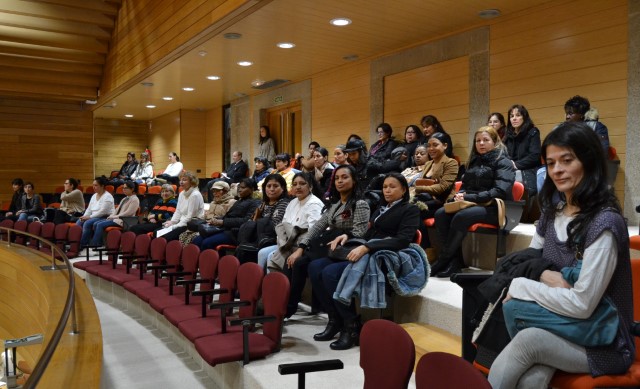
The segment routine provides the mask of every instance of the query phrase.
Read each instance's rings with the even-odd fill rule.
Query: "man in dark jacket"
[[[221,173],[221,177],[213,180],[207,183],[207,188],[208,198],[211,202],[213,198],[212,189],[211,189],[215,182],[219,181],[223,181],[229,184],[237,183],[243,178],[247,177],[248,165],[242,160],[242,151],[234,151],[232,154],[231,164],[227,167],[225,171]]]

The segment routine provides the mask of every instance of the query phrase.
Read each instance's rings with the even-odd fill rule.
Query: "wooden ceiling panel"
[[[49,101],[80,101],[96,99],[116,17],[121,4],[120,0],[1,0],[0,5],[0,78],[0,96],[31,97]]]

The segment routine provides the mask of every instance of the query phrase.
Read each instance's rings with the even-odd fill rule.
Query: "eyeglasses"
[[[66,185],[67,185],[71,184],[68,182],[63,183]]]

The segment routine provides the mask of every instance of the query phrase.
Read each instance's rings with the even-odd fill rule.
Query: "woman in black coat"
[[[517,180],[523,183],[529,195],[532,196],[537,193],[536,180],[536,171],[541,165],[541,147],[540,132],[534,125],[526,108],[521,105],[514,105],[509,109],[508,114],[509,121],[507,125],[507,130],[504,139],[504,143],[511,159],[515,170],[520,172],[520,174],[516,174]]]
[[[497,224],[498,218],[498,212],[496,204],[491,200],[498,198],[505,200],[512,200],[512,190],[515,177],[513,165],[509,158],[497,132],[493,127],[485,126],[477,130],[474,136],[475,145],[470,154],[465,175],[460,189],[450,201],[471,201],[480,205],[464,209],[452,214],[446,213],[444,207],[435,212],[435,224],[441,249],[436,262],[431,268],[431,274],[437,277],[449,277],[454,273],[459,272],[464,264],[462,253],[462,242],[467,233],[468,228],[475,223],[483,222]],[[486,207],[481,204],[490,203]]]

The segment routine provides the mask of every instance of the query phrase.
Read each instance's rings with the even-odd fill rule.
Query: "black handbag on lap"
[[[198,231],[199,235],[203,238],[206,238],[216,234],[225,231],[222,228],[208,224],[209,223],[203,223],[198,226]]]
[[[195,232],[199,232],[199,226],[203,224],[207,224],[206,220],[193,218],[187,222],[187,229],[190,231]]]
[[[335,260],[347,261],[347,255],[355,248],[366,243],[366,240],[357,238],[350,239],[342,245],[335,248],[335,250],[329,250],[328,257]]]

